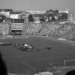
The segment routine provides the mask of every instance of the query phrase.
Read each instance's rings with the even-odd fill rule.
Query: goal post
[[[75,59],[70,59],[72,60],[64,60],[64,66],[75,66]]]

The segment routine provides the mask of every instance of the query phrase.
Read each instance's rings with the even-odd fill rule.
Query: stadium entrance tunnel
[[[72,70],[68,72],[67,71],[66,75],[75,75],[75,70]]]

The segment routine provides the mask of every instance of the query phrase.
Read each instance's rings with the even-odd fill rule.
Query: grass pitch
[[[6,63],[8,70],[8,72],[13,73],[17,73],[21,74],[24,73],[22,74],[28,73],[30,74],[35,72],[36,71],[46,71],[50,69],[51,69],[52,66],[49,64],[59,62],[61,63],[65,61],[63,60],[66,60],[75,59],[75,46],[69,45],[70,44],[60,43],[60,42],[47,39],[43,38],[33,37],[29,37],[31,38],[22,38],[14,39],[16,38],[10,39],[0,39],[0,42],[7,42],[5,41],[10,42],[11,42],[14,44],[11,46],[0,46],[0,50]],[[36,49],[34,51],[30,52],[23,51],[17,50],[13,45],[16,43],[21,44],[26,43],[32,45],[34,45],[32,46]],[[51,50],[48,50],[44,47],[51,47]],[[36,50],[38,47],[39,51]]]

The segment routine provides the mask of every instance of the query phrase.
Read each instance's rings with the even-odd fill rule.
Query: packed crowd
[[[75,24],[68,24],[67,22],[66,24],[51,24],[51,23],[42,23],[42,24],[35,24],[35,23],[34,24],[33,23],[32,24],[29,24],[27,26],[24,33],[25,35],[33,35],[33,36],[49,36],[49,37],[55,37],[55,38],[59,38],[61,37],[70,40],[71,39],[73,40],[75,38],[75,35],[74,35],[75,34]],[[72,38],[73,38],[73,39]]]
[[[6,18],[6,17],[0,14],[0,19],[1,17],[0,22],[0,34],[6,35],[10,35],[8,34],[12,35],[19,34],[26,35],[41,36],[46,36],[58,38],[61,37],[72,40],[74,40],[75,34],[74,36],[75,32],[75,28],[74,30],[75,25],[74,21],[74,17],[73,17],[75,13],[71,12],[73,13],[69,12],[70,13],[64,12],[60,12],[57,10],[49,10],[47,11],[42,14],[41,13],[37,14],[33,13],[35,14],[27,13],[22,13],[21,11],[22,15],[19,15],[19,18],[17,14],[20,12],[16,12],[12,11],[10,18]]]

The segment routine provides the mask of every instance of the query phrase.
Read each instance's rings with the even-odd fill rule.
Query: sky
[[[28,11],[45,11],[51,9],[65,10],[68,9],[75,10],[75,0],[0,0],[0,9],[8,9],[6,8],[15,10]]]

